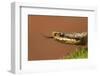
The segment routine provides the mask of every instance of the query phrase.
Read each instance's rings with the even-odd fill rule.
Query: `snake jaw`
[[[80,42],[80,40],[73,39],[67,38],[58,37],[54,37],[55,40],[62,42],[66,44],[79,44]]]

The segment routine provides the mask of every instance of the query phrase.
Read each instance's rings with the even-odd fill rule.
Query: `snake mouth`
[[[55,40],[68,44],[78,44],[82,41],[80,40],[67,38],[62,37],[64,38],[60,37],[54,37]]]

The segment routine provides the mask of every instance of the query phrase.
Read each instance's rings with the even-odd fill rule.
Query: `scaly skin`
[[[56,32],[52,32],[52,37],[56,40],[63,43],[68,44],[80,45],[84,45],[87,44],[87,32],[77,33],[73,32],[75,33],[70,33]]]

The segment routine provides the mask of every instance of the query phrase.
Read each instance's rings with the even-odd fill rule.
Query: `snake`
[[[47,38],[51,38],[59,42],[66,44],[79,45],[86,45],[87,43],[87,39],[88,35],[87,37],[87,32],[52,32],[51,36],[44,36]]]

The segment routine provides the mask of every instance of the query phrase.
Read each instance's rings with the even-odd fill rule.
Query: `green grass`
[[[69,55],[64,57],[64,59],[77,59],[88,58],[88,49],[86,48],[79,48],[81,49],[77,49]]]

